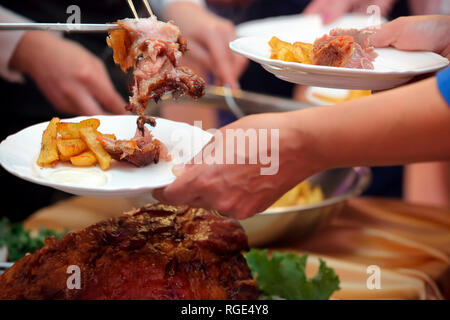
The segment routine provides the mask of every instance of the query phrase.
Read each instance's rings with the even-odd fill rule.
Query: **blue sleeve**
[[[438,87],[443,97],[446,101],[449,106],[450,106],[450,67],[449,67],[444,70],[438,73],[437,77],[437,81]]]

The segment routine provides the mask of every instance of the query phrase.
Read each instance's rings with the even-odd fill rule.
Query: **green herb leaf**
[[[25,230],[22,223],[12,223],[5,217],[0,220],[0,247],[7,246],[8,250],[8,260],[13,262],[18,260],[25,256],[26,253],[32,253],[38,250],[44,246],[45,237],[54,236],[58,239],[65,235],[68,232],[57,232],[45,228],[41,228],[36,236],[32,236],[29,231]]]
[[[327,267],[326,263],[321,258],[318,272],[312,279],[307,279],[305,271],[308,254],[299,255],[294,253],[288,253],[272,252],[270,260],[268,254],[268,250],[251,249],[245,256],[247,263],[251,270],[253,277],[255,277],[261,291],[270,297],[275,296],[290,300],[327,300],[333,292],[339,289],[339,279],[332,268]]]

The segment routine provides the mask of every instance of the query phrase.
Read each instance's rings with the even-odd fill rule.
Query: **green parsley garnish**
[[[244,255],[251,270],[253,276],[256,280],[261,291],[270,298],[275,297],[291,300],[328,300],[333,292],[339,289],[339,279],[332,268],[328,267],[324,261],[320,258],[320,266],[317,274],[313,278],[307,279],[305,272],[308,254],[299,255],[294,253],[289,253],[271,252],[271,259],[268,255],[268,250],[252,249]]]
[[[56,240],[62,237],[68,232],[58,232],[42,227],[35,236],[31,234],[29,230],[25,230],[22,223],[11,223],[8,218],[4,217],[0,220],[0,248],[6,245],[8,250],[8,261],[14,262],[24,257],[26,253],[33,253],[44,246],[44,241],[47,236],[55,236]]]

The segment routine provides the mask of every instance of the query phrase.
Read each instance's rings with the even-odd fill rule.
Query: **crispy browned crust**
[[[153,139],[152,142],[147,144],[141,148],[137,144],[137,140],[112,140],[104,137],[100,137],[99,139],[106,151],[110,154],[112,158],[118,161],[126,161],[138,167],[143,167],[152,164],[156,164],[160,161],[160,156],[162,143],[158,139]]]
[[[177,99],[181,96],[186,95],[194,99],[199,99],[205,95],[205,83],[204,79],[194,73],[193,71],[186,67],[176,67],[177,75],[175,78],[166,73],[162,73],[156,76],[150,84],[146,83],[142,85],[136,80],[133,82],[135,87],[139,88],[140,95],[137,97],[133,97],[136,103],[130,103],[125,107],[127,111],[140,113],[138,105],[145,105],[150,100],[157,102],[167,93],[171,93],[173,98]],[[142,92],[147,92],[147,94],[143,94]]]
[[[109,47],[113,48],[113,58],[115,63],[120,65],[121,69],[125,72],[130,68],[134,66],[135,62],[133,58],[129,53],[129,50],[133,42],[130,33],[123,29],[119,29],[117,30],[113,30],[109,31],[109,37],[105,38]]]
[[[247,238],[241,227],[237,221],[215,215],[206,210],[190,208],[186,206],[177,207],[158,204],[150,204],[143,208],[110,220],[103,221],[77,232],[70,233],[60,240],[47,239],[45,247],[35,253],[20,260],[0,277],[0,299],[257,299],[258,289],[241,252],[248,249]],[[69,265],[78,265],[81,271],[81,289],[68,289],[66,283],[69,276],[66,272]]]

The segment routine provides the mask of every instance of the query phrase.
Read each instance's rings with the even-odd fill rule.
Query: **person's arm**
[[[253,115],[241,119],[221,129],[221,135],[225,136],[227,129],[279,129],[279,143],[259,150],[259,154],[275,154],[277,170],[275,175],[261,175],[262,164],[242,165],[200,164],[177,167],[175,172],[178,177],[175,182],[163,189],[156,190],[153,195],[162,202],[177,204],[189,204],[200,207],[211,208],[237,218],[245,218],[264,210],[282,195],[308,176],[330,168],[364,165],[383,165],[400,164],[424,161],[448,161],[450,157],[450,68],[435,77],[400,88],[329,107],[324,107],[286,113]],[[400,19],[382,26],[379,37],[374,39],[378,46],[393,45],[401,49],[406,46],[413,51],[415,44],[418,49],[432,50],[445,55],[450,27],[450,19],[432,16],[427,18],[420,17]],[[233,149],[225,152],[233,154],[237,151]],[[424,49],[423,40],[429,46]],[[408,33],[413,28],[416,32]]]
[[[354,101],[347,102],[337,106],[308,110],[304,113],[298,112],[294,118],[300,122],[299,129],[313,135],[317,144],[316,148],[325,162],[325,168],[365,165],[371,166],[404,164],[416,162],[450,160],[450,108],[439,91],[435,77],[427,80],[401,88]]]
[[[12,56],[17,46],[25,32],[23,31],[11,31],[9,32],[0,32],[0,76],[4,79],[11,82],[20,82],[24,80],[21,73],[16,70],[12,70],[9,65]],[[20,23],[31,22],[28,19],[13,12],[1,6],[0,7],[0,22],[5,23]]]
[[[264,210],[299,182],[315,173],[332,168],[367,165],[374,166],[401,164],[423,161],[450,160],[450,109],[438,89],[435,77],[427,80],[398,89],[329,107],[324,107],[279,114],[265,114],[246,117],[222,129],[221,134],[226,138],[226,129],[279,129],[279,147],[270,145],[267,150],[259,150],[261,155],[279,151],[278,170],[275,175],[261,175],[262,164],[249,165],[246,155],[247,164],[191,164],[176,168],[175,173],[179,176],[174,183],[165,188],[154,191],[154,196],[163,203],[188,204],[199,207],[211,208],[237,218],[245,218]],[[225,153],[236,153],[236,150],[225,149]],[[214,143],[215,148],[221,148],[218,144]]]

